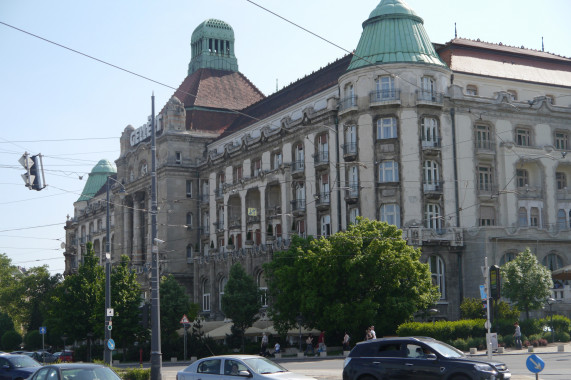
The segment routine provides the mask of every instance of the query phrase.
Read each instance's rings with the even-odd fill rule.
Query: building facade
[[[567,189],[571,174],[571,162],[567,154],[571,129],[571,59],[549,53],[457,38],[441,45],[430,42],[421,18],[401,0],[382,0],[363,24],[363,33],[355,51],[266,98],[238,69],[232,28],[220,20],[208,20],[198,26],[191,37],[192,56],[187,77],[157,117],[158,237],[166,242],[159,248],[160,273],[174,275],[187,289],[208,320],[223,320],[220,302],[232,263],[240,262],[265,290],[262,266],[276,250],[287,248],[292,235],[328,236],[346,228],[360,216],[398,225],[409,244],[422,249],[421,261],[427,262],[442,296],[437,306],[440,318],[459,319],[459,305],[464,297],[478,297],[485,256],[490,264],[502,265],[528,246],[550,270],[571,264],[571,197]],[[109,203],[113,210],[112,261],[116,262],[121,254],[128,255],[146,290],[150,263],[150,142],[149,125],[136,129],[128,125],[122,133],[113,196],[124,190],[124,199]],[[106,189],[77,201],[74,217],[67,221],[66,273],[72,273],[81,261],[82,245],[97,214],[85,211],[102,200]],[[571,289],[568,283],[559,281],[553,291],[554,298],[565,301],[556,308],[571,316]],[[222,87],[226,93],[222,100],[217,94]]]

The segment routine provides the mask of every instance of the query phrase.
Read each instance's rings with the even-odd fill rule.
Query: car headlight
[[[491,373],[497,373],[497,372],[491,365],[484,363],[477,363],[479,364],[474,364],[474,366],[477,371]]]

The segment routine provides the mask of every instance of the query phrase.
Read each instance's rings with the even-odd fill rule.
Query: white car
[[[314,378],[288,371],[287,369],[272,361],[263,357],[254,355],[226,355],[222,356],[214,356],[205,358],[198,360],[183,370],[177,372],[177,380],[236,380],[241,377],[250,378],[253,380],[316,380]]]

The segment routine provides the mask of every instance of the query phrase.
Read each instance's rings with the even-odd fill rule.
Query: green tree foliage
[[[29,330],[26,334],[24,338],[24,341],[26,350],[30,351],[34,351],[42,348],[42,339],[41,335],[38,330]]]
[[[51,295],[62,280],[61,274],[50,275],[47,265],[39,267],[33,267],[28,270],[20,283],[21,294],[25,295],[22,300],[21,305],[23,312],[23,319],[28,330],[36,330],[44,324],[44,320],[47,318],[47,308]]]
[[[0,339],[7,331],[14,330],[14,324],[12,318],[6,313],[0,312]],[[0,349],[2,349],[3,348],[0,340]]]
[[[260,293],[257,286],[255,279],[247,274],[242,266],[238,262],[231,267],[229,277],[222,298],[222,310],[226,317],[231,318],[236,329],[243,335],[246,329],[252,326],[257,319],[256,316],[259,312],[261,307]]]
[[[67,334],[69,342],[86,338],[88,333],[93,333],[95,337],[103,338],[104,334],[104,280],[104,269],[99,264],[93,250],[92,243],[87,243],[83,262],[78,269],[78,273],[66,277],[53,293],[49,312],[50,320],[54,325],[48,327]]]
[[[139,320],[139,308],[141,301],[141,294],[140,285],[137,280],[136,274],[129,267],[129,258],[122,254],[119,265],[113,267],[111,275],[111,305],[114,310],[114,315],[112,319],[113,325],[112,335],[115,341],[119,343],[120,347],[125,348],[137,341],[144,335]],[[99,326],[103,326],[104,319],[102,319]]]
[[[2,348],[7,351],[11,351],[19,349],[22,342],[22,337],[17,331],[13,330],[9,330],[3,334],[0,340]]]
[[[550,271],[544,266],[539,263],[535,255],[533,255],[528,247],[524,252],[520,253],[515,259],[507,263],[501,268],[503,281],[502,290],[502,295],[508,298],[526,313],[526,318],[529,319],[529,311],[538,309],[545,304],[545,300],[550,296],[550,290],[553,286],[553,283]]]
[[[177,337],[176,331],[183,326],[179,323],[185,313],[190,321],[194,320],[198,314],[199,308],[197,304],[192,303],[183,286],[179,284],[177,280],[171,275],[161,277],[160,291],[161,337],[162,345]]]
[[[270,311],[276,327],[280,332],[296,326],[296,318],[301,311],[305,326],[339,333],[348,330],[360,336],[366,327],[375,324],[377,336],[395,333],[397,326],[411,318],[416,311],[426,309],[435,303],[438,298],[437,289],[432,283],[428,265],[420,262],[420,250],[408,246],[402,238],[402,232],[394,226],[383,222],[359,219],[358,223],[349,226],[348,231],[335,233],[328,239],[311,240],[294,237],[288,251],[276,253],[273,260],[264,266],[272,302]]]
[[[22,325],[24,321],[23,320],[20,306],[23,296],[20,292],[20,283],[24,276],[17,266],[12,265],[11,259],[5,254],[0,254],[0,311],[9,315],[17,326]]]
[[[486,318],[486,312],[483,307],[483,303],[481,299],[475,298],[465,298],[462,302],[460,306],[461,316],[462,319],[471,319]]]
[[[514,322],[518,320],[521,313],[517,306],[510,306],[507,302],[501,301],[497,303],[497,317],[498,319],[502,319],[514,321]]]

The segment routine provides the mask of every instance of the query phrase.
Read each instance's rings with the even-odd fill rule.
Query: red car
[[[62,351],[60,355],[59,356],[59,360],[62,362],[72,362],[74,361],[73,356],[73,351]]]

